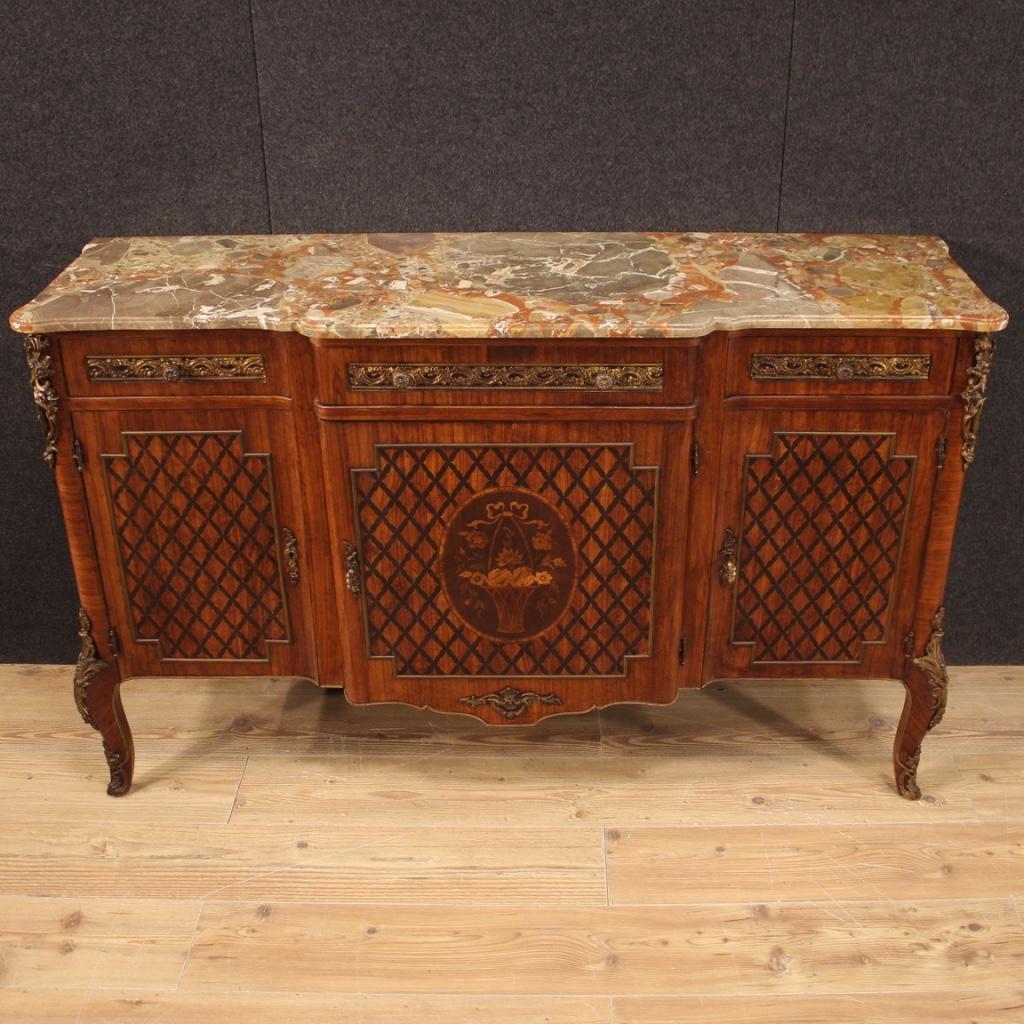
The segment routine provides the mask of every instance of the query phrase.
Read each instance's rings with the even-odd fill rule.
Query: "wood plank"
[[[352,828],[347,826],[207,825],[182,824],[174,827],[103,821],[94,825],[65,825],[55,829],[16,822],[0,831],[0,892],[53,896],[75,895],[260,900],[300,900],[395,903],[607,905],[602,831],[598,829],[522,829]]]
[[[335,751],[396,753],[417,746],[530,749],[537,753],[599,751],[600,731],[597,714],[557,716],[528,727],[492,727],[467,716],[455,716],[394,704],[357,706],[348,703],[341,689],[320,689],[308,680],[276,677],[196,678],[135,678],[124,683],[122,693],[140,757],[157,750],[162,757],[181,751],[196,757],[227,753],[328,754]],[[47,742],[49,749],[78,749],[81,742],[95,742],[96,734],[80,720],[71,695],[71,666],[27,666],[4,666],[0,676],[0,697],[6,712],[0,727],[0,741]]]
[[[193,935],[200,905],[196,900],[142,900],[40,899],[28,897],[0,896],[0,965],[0,988],[98,988],[163,989],[176,986]]]
[[[643,753],[683,749],[696,755],[706,751],[721,755],[735,752],[750,753],[751,744],[768,744],[823,741],[846,744],[863,741],[877,742],[883,733],[891,739],[902,705],[903,688],[898,682],[835,680],[817,683],[806,680],[726,680],[713,683],[700,690],[684,690],[671,706],[621,705],[601,710],[602,743],[621,753]]]
[[[900,900],[912,892],[914,899],[987,898],[1024,893],[1024,824],[982,823],[895,824],[883,826],[830,827],[794,825],[781,828],[748,826],[720,829],[678,828],[607,829],[607,850],[611,903],[664,905],[700,900],[730,902],[823,900]]]
[[[529,727],[489,727],[467,717],[447,715],[399,705],[350,705],[340,690],[321,690],[305,680],[268,677],[174,679],[170,677],[129,680],[122,689],[133,730],[143,755],[148,746],[167,754],[174,746],[198,756],[213,753],[329,754],[334,752],[397,753],[412,745],[528,749],[536,753],[597,750],[598,743],[624,753],[665,752],[665,747],[696,755],[710,746],[717,753],[749,753],[751,745],[786,742],[890,742],[902,707],[903,688],[894,681],[831,680],[819,685],[803,680],[732,680],[712,684],[701,691],[686,691],[670,706],[621,705],[593,714],[556,716]],[[7,713],[0,725],[0,741],[46,741],[66,748],[96,736],[79,718],[71,698],[71,666],[9,665],[0,674],[0,695]],[[941,727],[928,737],[928,746],[967,739],[960,749],[985,752],[982,741],[1024,737],[1024,706],[1020,674],[1011,667],[953,668],[949,709]]]
[[[690,997],[622,997],[614,1000],[615,1024],[781,1024],[891,1024],[895,1021],[927,1021],[931,1024],[1009,1024],[1024,1019],[1024,993],[1023,989],[994,992],[967,990],[855,996],[789,996],[767,997],[704,996]]]
[[[127,796],[114,799],[105,794],[109,776],[98,736],[87,746],[81,743],[75,751],[53,750],[45,743],[0,745],[0,821],[49,824],[59,821],[152,822],[225,822],[229,815],[245,762],[244,756],[169,757],[142,756],[137,769],[135,786]]]
[[[146,750],[159,749],[162,756],[169,756],[177,748],[197,756],[220,753],[247,753],[250,748],[263,749],[330,752],[333,748],[333,735],[318,727],[316,710],[309,706],[309,697],[319,703],[323,693],[308,681],[269,677],[128,679],[121,691],[134,736],[144,758]],[[81,743],[98,742],[96,733],[79,718],[72,696],[72,666],[26,666],[5,666],[0,674],[0,697],[8,711],[0,728],[0,739],[3,743],[46,741],[50,749],[81,749]]]
[[[970,792],[979,819],[995,822],[1019,821],[1024,815],[1024,758],[1020,754],[1010,762],[974,763],[959,768],[965,790]]]
[[[927,797],[915,803],[894,799],[889,741],[863,755],[832,744],[765,746],[752,755],[694,759],[669,752],[641,757],[495,756],[475,752],[293,758],[249,758],[232,820],[242,823],[348,822],[352,824],[473,826],[634,825],[834,824],[979,820],[975,797],[1004,806],[1014,795],[987,783],[988,791],[976,781],[964,782],[951,758],[935,751],[920,775]]]
[[[490,1024],[611,1024],[611,1001],[606,998],[537,996],[464,997],[456,995],[418,996],[246,993],[214,994],[191,992],[125,992],[4,990],[0,996],[0,1024],[183,1024],[296,1024],[337,1024],[347,1022],[362,1024],[475,1024],[484,1019]]]
[[[601,753],[601,739],[598,713],[554,715],[530,725],[514,726],[493,726],[472,717],[425,710],[401,704],[353,705],[346,704],[345,717],[338,730],[335,751],[344,753],[401,754],[411,746],[443,749],[473,749],[499,753],[506,750],[540,755],[571,753],[575,756]]]
[[[669,708],[617,708],[601,713],[602,743],[594,732],[598,716],[555,718],[531,729],[487,729],[470,720],[390,705],[356,709],[295,679],[150,680],[126,685],[129,712],[151,737],[140,744],[140,788],[121,801],[104,796],[106,773],[97,737],[74,713],[65,666],[0,670],[0,692],[11,696],[13,712],[0,726],[0,893],[0,1022],[253,1020],[459,1021],[489,1016],[498,1024],[593,1022],[627,1024],[766,1022],[997,1021],[1023,1019],[1021,863],[1024,822],[1024,672],[1019,668],[955,670],[947,720],[927,739],[920,777],[927,796],[915,805],[894,798],[888,755],[901,691],[892,683],[728,683],[739,694],[691,693]],[[533,741],[503,738],[590,719],[586,727]],[[215,900],[201,920],[194,959],[184,962],[202,898]],[[604,839],[615,907],[604,907]],[[65,929],[86,934],[70,953],[61,952]],[[240,779],[241,806],[225,824]],[[184,965],[186,992],[173,992]]]
[[[951,737],[945,740],[943,749],[951,754],[954,762],[961,771],[971,767],[980,768],[1021,764],[1021,754],[1024,743],[1021,736],[989,734]],[[925,759],[929,749],[925,746]]]
[[[679,908],[491,908],[484,915],[474,908],[347,907],[338,905],[206,903],[181,988],[210,991],[429,992],[544,994],[834,994],[895,992],[959,987],[1010,988],[1024,975],[1024,931],[1012,900],[774,905],[713,905]]]
[[[904,689],[897,681],[859,680],[729,680],[710,684],[701,691],[683,691],[676,702],[666,707],[623,705],[601,711],[602,744],[618,751],[636,753],[673,749],[697,755],[711,747],[715,754],[749,753],[751,745],[824,741],[848,745],[892,740],[903,707]],[[1024,736],[1024,684],[1018,667],[952,668],[948,711],[940,727],[928,736],[925,753],[952,740]]]

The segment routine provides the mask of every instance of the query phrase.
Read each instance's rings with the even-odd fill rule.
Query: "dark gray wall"
[[[29,300],[93,235],[281,231],[584,229],[889,231],[941,233],[969,272],[1010,311],[1015,324],[1002,337],[977,461],[970,474],[949,593],[948,653],[952,662],[1024,663],[1024,545],[1020,541],[1024,470],[1021,329],[1024,319],[1024,135],[1019,130],[1024,32],[1019,0],[991,0],[970,10],[959,0],[581,0],[201,0],[140,5],[126,0],[6,0],[0,15],[6,57],[0,70],[0,311]],[[25,379],[20,340],[7,330],[0,346],[6,393],[0,442],[0,661],[73,661],[75,594],[55,500]]]

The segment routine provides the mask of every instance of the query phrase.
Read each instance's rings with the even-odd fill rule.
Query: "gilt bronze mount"
[[[554,693],[541,694],[533,691],[524,691],[512,686],[507,686],[497,691],[481,695],[471,695],[460,698],[460,702],[470,707],[490,706],[507,719],[519,718],[533,703],[538,702],[545,705],[561,705],[561,699]]]
[[[995,346],[991,336],[987,334],[980,334],[975,337],[974,346],[974,361],[967,371],[967,386],[961,394],[963,405],[962,440],[961,454],[964,470],[972,464],[976,456],[977,434],[981,413],[987,397],[987,388]]]
[[[348,363],[347,368],[348,387],[352,390],[563,390],[586,391],[662,391],[665,370],[662,364],[439,364],[394,363],[386,364]]]
[[[55,466],[57,454],[56,438],[59,397],[53,383],[54,368],[49,337],[42,334],[30,334],[25,337],[24,344],[31,380],[33,397],[44,432],[45,443],[42,456],[52,470]]]
[[[751,355],[750,378],[754,380],[789,379],[830,379],[842,381],[863,381],[896,380],[927,381],[930,375],[931,355],[833,354],[755,353]]]
[[[155,356],[109,355],[104,356],[88,355],[85,360],[88,379],[95,383],[142,381],[191,382],[211,380],[266,381],[266,374],[263,355],[257,354],[219,355],[168,355]]]

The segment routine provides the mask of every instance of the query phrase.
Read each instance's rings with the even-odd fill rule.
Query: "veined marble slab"
[[[312,337],[399,338],[692,337],[720,329],[765,328],[887,328],[998,331],[1007,323],[1006,311],[986,298],[951,257],[940,237],[827,234],[639,233],[527,233],[294,235],[127,237],[94,240],[38,297],[11,315],[11,327],[24,333],[91,330],[251,328],[298,332]]]

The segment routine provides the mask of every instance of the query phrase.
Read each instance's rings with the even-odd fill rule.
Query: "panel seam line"
[[[258,124],[260,136],[260,145],[264,178],[264,186],[268,232],[274,233],[271,203],[266,145],[262,104],[262,95],[259,64],[257,52],[254,5],[256,0],[249,0],[248,6],[249,12],[250,34],[252,49],[257,106]]]
[[[776,223],[775,228],[776,232],[781,231],[781,218],[783,198],[786,149],[788,130],[788,121],[791,90],[793,57],[794,49],[797,0],[792,0],[789,51],[787,65],[787,71],[786,90],[783,115],[782,138]]]

